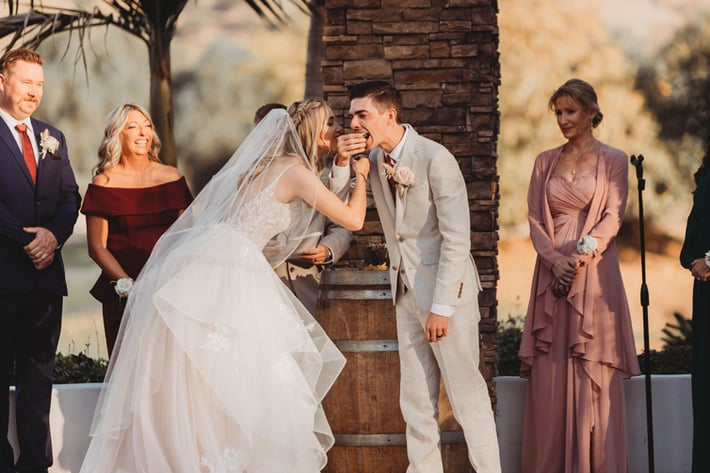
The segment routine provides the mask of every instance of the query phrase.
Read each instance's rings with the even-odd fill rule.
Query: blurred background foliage
[[[511,236],[527,236],[525,197],[532,166],[537,153],[564,143],[547,103],[552,92],[568,78],[579,77],[591,83],[596,89],[604,119],[594,134],[601,140],[630,154],[643,154],[645,186],[644,205],[649,250],[664,251],[664,241],[681,239],[693,190],[692,174],[699,165],[710,128],[708,113],[710,103],[710,36],[709,7],[698,2],[696,7],[685,12],[680,26],[673,22],[678,15],[671,17],[659,27],[665,34],[650,34],[640,38],[631,34],[625,27],[644,20],[632,14],[631,6],[645,3],[647,9],[674,2],[563,2],[558,0],[516,1],[500,1],[500,42],[502,81],[500,92],[501,127],[498,152],[501,181],[500,226]],[[638,206],[635,174],[630,170],[629,200],[622,239],[636,237]],[[650,37],[667,37],[666,43],[651,48]]]
[[[262,103],[276,101],[289,103],[303,96],[307,37],[309,17],[295,7],[285,4],[284,8],[292,14],[290,23],[277,29],[259,18],[247,3],[230,0],[201,0],[188,3],[179,19],[172,45],[172,78],[174,89],[175,126],[178,166],[187,177],[194,191],[198,191],[239,145],[251,128],[253,113]],[[98,27],[87,30],[85,39],[86,67],[79,51],[79,42],[68,33],[57,34],[40,45],[39,50],[46,59],[45,72],[47,81],[43,103],[36,115],[60,127],[68,137],[72,161],[83,192],[89,182],[103,128],[104,117],[114,107],[125,102],[134,102],[149,108],[149,78],[148,55],[145,44],[119,29]]]

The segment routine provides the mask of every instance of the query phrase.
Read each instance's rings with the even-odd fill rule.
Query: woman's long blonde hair
[[[320,99],[308,99],[295,102],[288,107],[287,111],[291,118],[294,124],[308,159],[313,168],[319,173],[324,169],[324,163],[322,157],[321,147],[319,146],[318,139],[323,128],[330,115],[331,109],[325,101]],[[321,110],[325,110],[325,122],[317,112]]]
[[[143,107],[130,103],[128,103],[117,107],[108,114],[105,120],[104,134],[98,149],[98,154],[99,162],[93,171],[94,178],[108,169],[119,165],[122,149],[120,139],[120,134],[127,122],[128,114],[132,111],[138,111],[149,121],[153,130],[153,135],[152,144],[148,153],[149,161],[160,162],[159,155],[161,147],[161,142],[154,128],[153,122],[148,112]]]

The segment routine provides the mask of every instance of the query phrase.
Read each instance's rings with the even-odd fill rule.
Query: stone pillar
[[[402,93],[404,105],[401,120],[412,124],[418,132],[446,146],[457,158],[467,184],[470,204],[472,250],[484,288],[479,300],[481,308],[482,370],[491,386],[496,367],[496,322],[497,240],[498,178],[496,166],[496,146],[499,129],[498,92],[500,77],[498,51],[497,0],[325,0],[327,19],[324,33],[325,59],[322,65],[325,97],[344,126],[349,125],[347,87],[360,81],[378,79],[390,81]],[[373,211],[365,229],[356,236],[353,247],[342,263],[356,266],[363,257],[367,242],[382,240]]]

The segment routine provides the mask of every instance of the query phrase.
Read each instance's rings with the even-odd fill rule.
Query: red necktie
[[[394,179],[394,170],[395,162],[389,154],[385,154],[385,160],[388,165],[392,167],[392,173],[388,174],[388,178],[389,184],[393,199],[396,201],[396,183]]]
[[[27,125],[23,124],[19,124],[15,126],[16,130],[20,133],[22,145],[22,150],[24,159],[30,174],[34,183],[36,183],[36,177],[37,165],[35,159],[33,148],[29,137],[27,133]]]

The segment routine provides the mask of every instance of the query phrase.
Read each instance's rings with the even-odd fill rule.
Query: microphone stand
[[[642,193],[645,187],[645,181],[642,168],[643,156],[639,154],[638,157],[633,154],[630,158],[631,165],[635,166],[638,185],[639,222],[640,242],[640,247],[642,278],[642,282],[640,294],[640,300],[643,311],[643,319],[645,374],[646,411],[647,423],[648,459],[649,473],[655,473],[654,458],[653,423],[652,404],[651,373],[651,367],[649,341],[649,324],[648,315],[649,295],[646,280],[645,249],[644,218]]]

